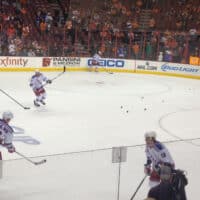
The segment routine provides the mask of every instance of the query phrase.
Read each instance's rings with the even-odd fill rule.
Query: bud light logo
[[[193,67],[178,66],[172,66],[168,64],[165,64],[161,66],[161,70],[165,72],[170,71],[174,71],[187,72],[196,73],[200,70]]]
[[[123,60],[106,59],[101,59],[100,58],[99,63],[98,65],[104,67],[116,67],[123,68],[125,64],[125,61]],[[88,62],[88,66],[93,66],[93,59],[89,59]]]

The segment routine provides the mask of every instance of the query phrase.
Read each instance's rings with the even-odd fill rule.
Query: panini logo
[[[80,65],[80,63],[81,59],[78,57],[53,57],[53,65],[57,66],[61,65],[65,65],[74,66]]]

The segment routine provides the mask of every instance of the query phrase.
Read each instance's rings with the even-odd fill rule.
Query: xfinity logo
[[[117,67],[121,68],[124,67],[125,63],[123,60],[106,59],[100,59],[99,62],[99,66],[106,67]],[[89,59],[88,62],[88,66],[93,66],[92,61],[93,63],[93,59]]]
[[[11,66],[20,66],[25,67],[27,65],[28,61],[28,59],[26,58],[21,58],[15,57],[17,58],[13,57],[8,57],[4,58],[6,57],[1,57],[0,60],[0,66],[6,67]]]

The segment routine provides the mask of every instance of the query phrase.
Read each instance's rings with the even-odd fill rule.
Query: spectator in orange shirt
[[[22,7],[21,9],[21,13],[24,15],[28,14],[27,13],[27,11],[25,7]]]
[[[7,34],[8,38],[12,39],[15,35],[16,33],[16,31],[12,23],[8,28],[7,30]]]
[[[40,24],[40,30],[42,35],[44,35],[46,31],[47,26],[44,20],[42,20],[42,22]]]
[[[137,59],[139,58],[139,52],[140,48],[138,43],[137,42],[132,46],[134,58]]]

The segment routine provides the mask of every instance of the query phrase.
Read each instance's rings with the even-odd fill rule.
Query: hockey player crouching
[[[38,107],[40,106],[40,103],[44,105],[45,105],[45,101],[44,101],[46,98],[46,92],[44,88],[44,84],[47,83],[49,84],[53,82],[50,80],[45,76],[37,69],[35,72],[35,74],[31,77],[30,86],[32,89],[36,97],[36,99],[34,101],[34,105]]]
[[[145,150],[147,161],[145,165],[144,166],[144,170],[146,174],[150,176],[149,185],[151,187],[153,187],[159,184],[160,182],[160,176],[159,171],[160,173],[160,168],[162,165],[166,165],[172,167],[170,168],[174,168],[175,166],[174,162],[167,148],[160,142],[156,140],[156,134],[154,131],[150,131],[145,133],[146,148]]]

